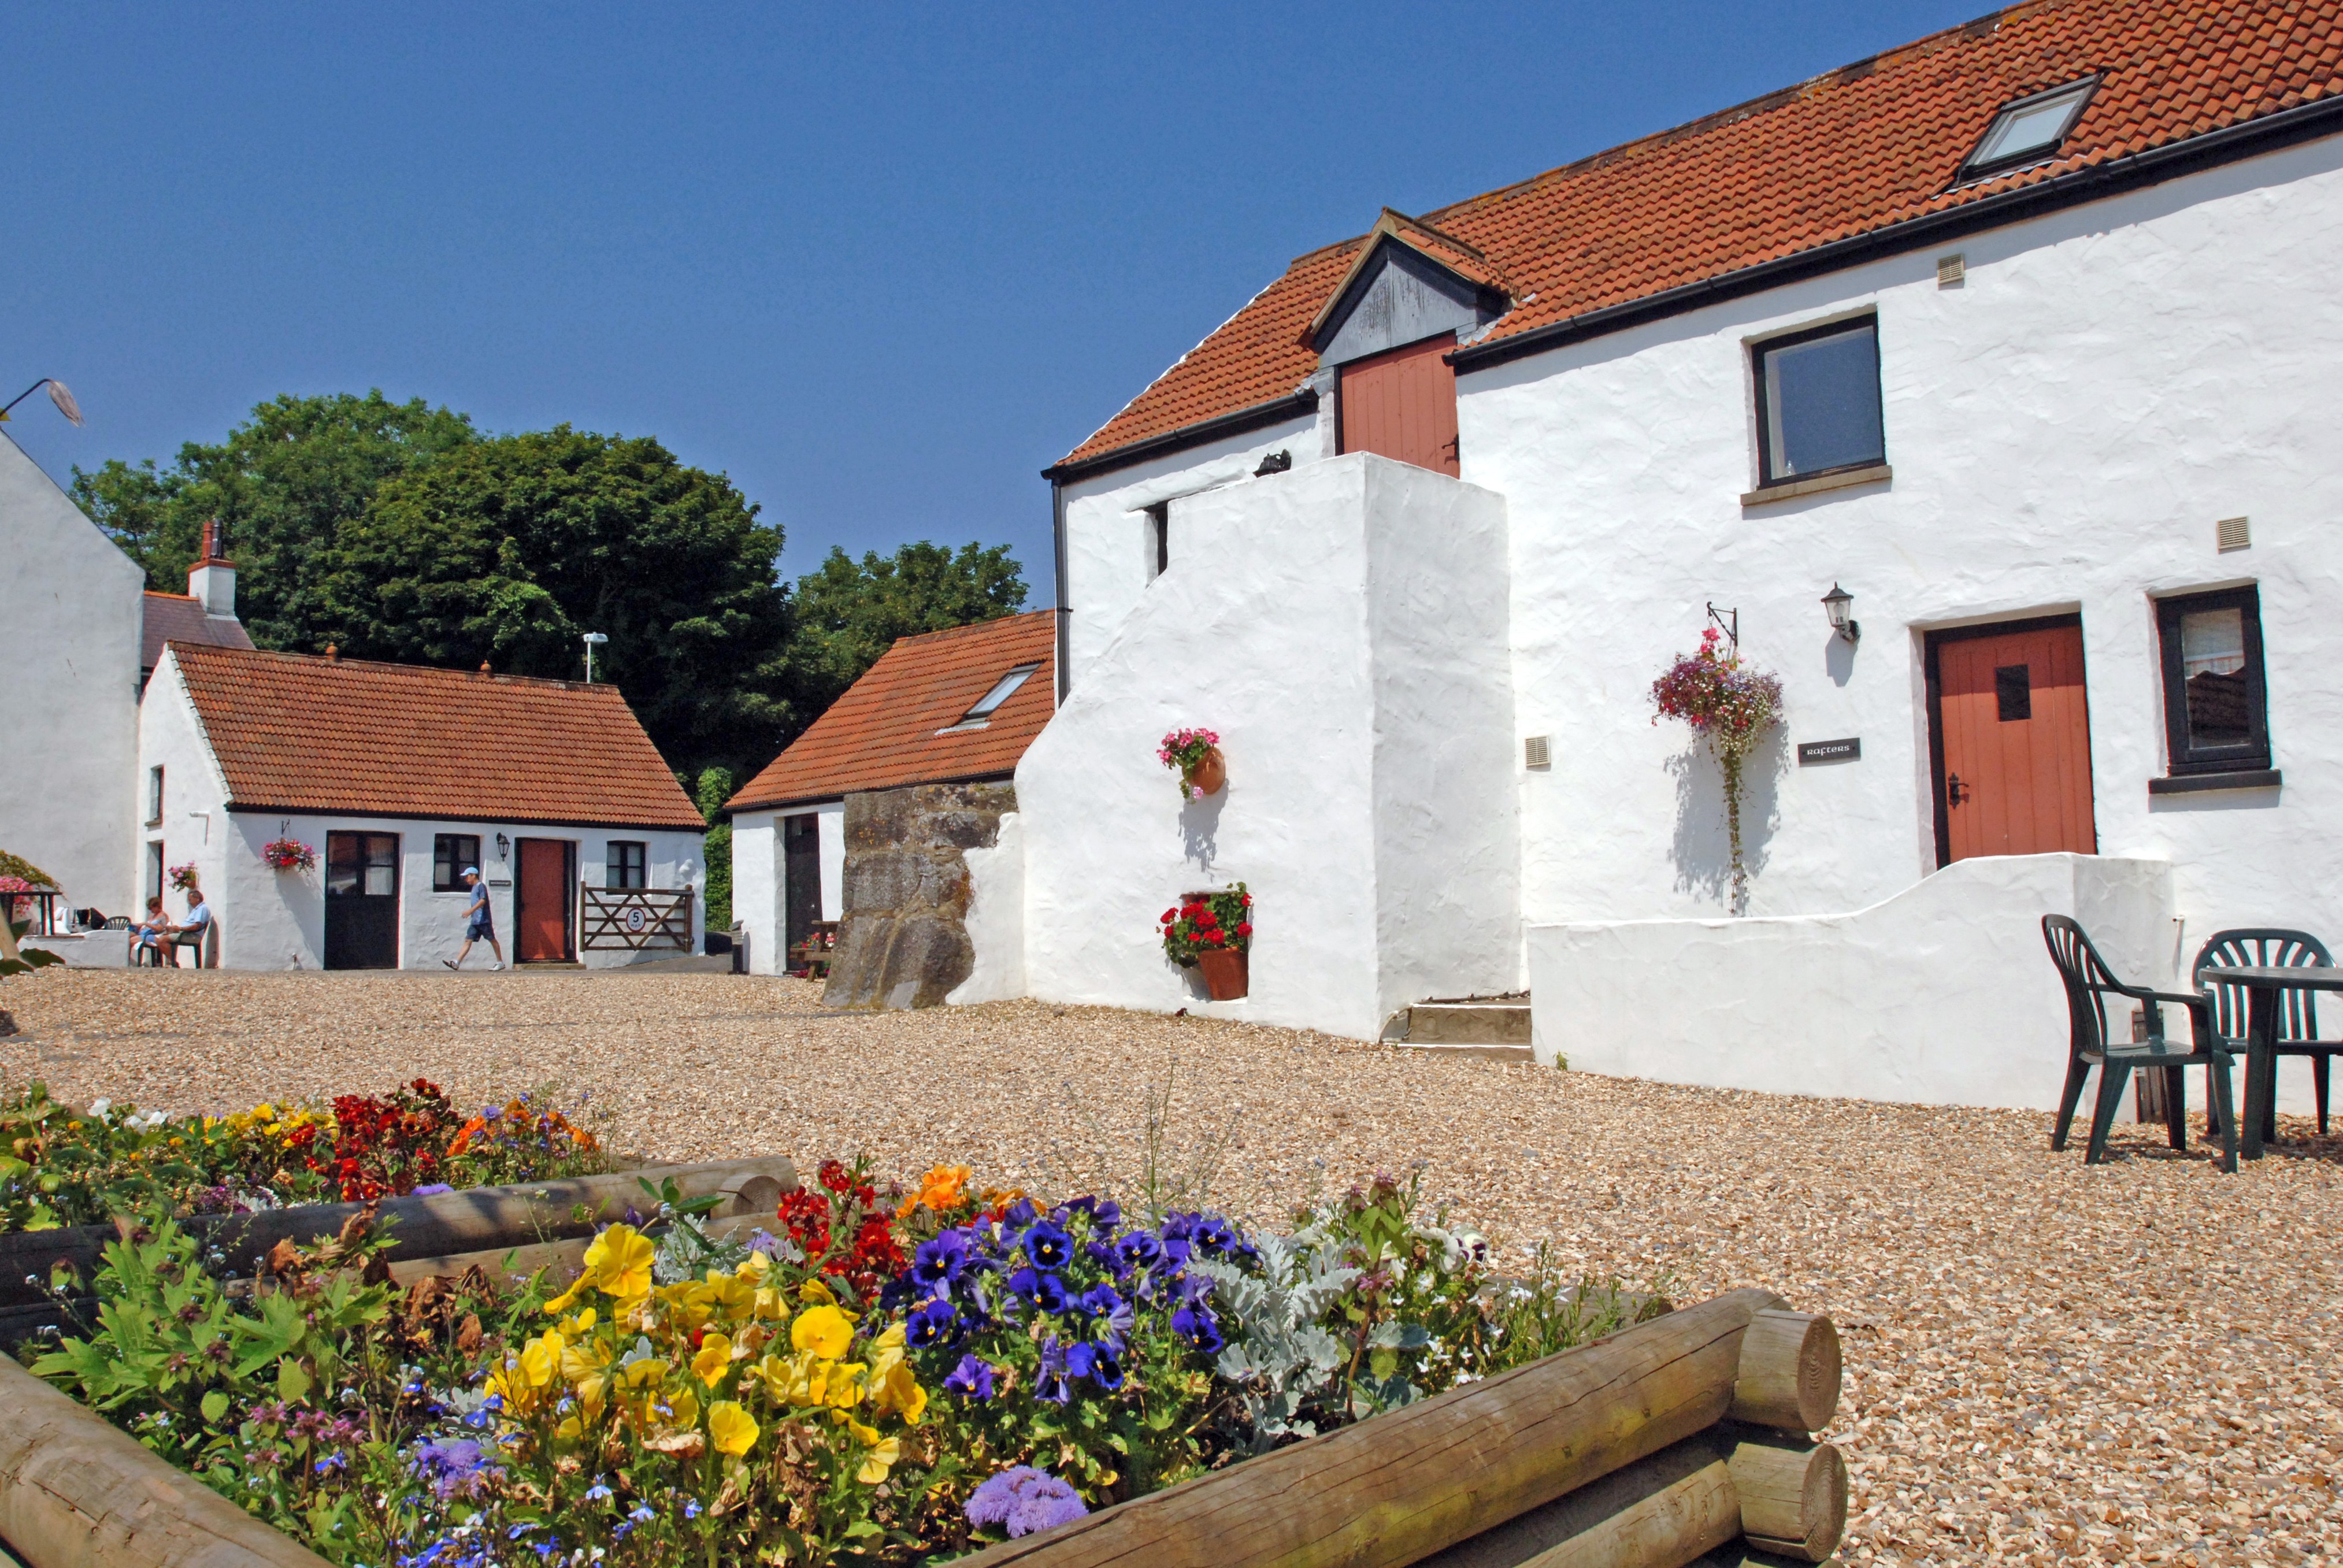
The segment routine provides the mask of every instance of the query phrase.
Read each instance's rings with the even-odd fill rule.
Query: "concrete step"
[[[1531,1045],[1531,1010],[1527,996],[1442,1000],[1415,1004],[1393,1020],[1399,1048],[1424,1055],[1466,1060],[1528,1062],[1534,1060]]]

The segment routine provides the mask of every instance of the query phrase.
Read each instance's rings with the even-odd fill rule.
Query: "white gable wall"
[[[1523,910],[1530,923],[1714,914],[1721,909],[1725,827],[1717,772],[1679,724],[1649,725],[1646,689],[1667,658],[1696,643],[1707,601],[1739,608],[1745,652],[1784,678],[1788,722],[1753,778],[1745,816],[1755,913],[1811,914],[1855,910],[1905,890],[1936,865],[1920,631],[1928,627],[2080,609],[2086,640],[2098,833],[2103,854],[2172,859],[2185,947],[2225,924],[2294,924],[2343,938],[2343,443],[2334,411],[2343,392],[2343,304],[2332,261],[2343,246],[2343,143],[2328,140],[1946,246],[1966,256],[1966,286],[1939,289],[1931,252],[1877,264],[1581,344],[1459,379],[1463,477],[1508,497],[1514,540],[1513,618],[1523,732],[1553,736],[1553,769],[1525,783]],[[1871,307],[1878,310],[1889,483],[1743,510],[1737,498],[1756,482],[1745,340]],[[2165,770],[2152,594],[2259,583],[2275,759],[2284,789],[2149,798],[2146,781]],[[1790,743],[1860,735],[1861,762],[1797,769]],[[1818,600],[1835,580],[1855,594],[1860,648],[1834,639]],[[2250,515],[2253,548],[2217,555],[2215,520]]]
[[[4,434],[0,434],[0,845],[57,878],[69,905],[124,912],[136,892],[136,869],[124,857],[138,806],[136,760],[142,571]]]

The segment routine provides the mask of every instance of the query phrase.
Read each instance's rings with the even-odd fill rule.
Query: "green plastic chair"
[[[2107,1138],[2132,1070],[2165,1070],[2167,1124],[2171,1148],[2185,1151],[2187,1141],[2184,1068],[2198,1064],[2207,1068],[2208,1095],[2224,1144],[2223,1170],[2237,1170],[2238,1131],[2231,1100],[2232,1042],[2216,1029],[2212,999],[2204,993],[2164,993],[2122,983],[2102,960],[2080,926],[2067,916],[2047,915],[2041,921],[2046,941],[2066,993],[2070,1018],[2070,1060],[2051,1148],[2064,1151],[2085,1080],[2094,1066],[2101,1072],[2085,1164],[2105,1162]],[[2143,1003],[2147,1038],[2137,1040],[2116,1040],[2109,1033],[2105,999],[2111,994]],[[2187,1044],[2167,1038],[2161,1006],[2168,1001],[2187,1009],[2193,1038]]]
[[[2219,967],[2332,967],[2332,959],[2321,940],[2307,932],[2283,929],[2255,928],[2217,930],[2200,949],[2191,973]],[[2278,993],[2279,1010],[2274,1055],[2306,1057],[2312,1061],[2318,1125],[2321,1137],[2329,1130],[2329,1061],[2343,1050],[2343,1040],[2318,1040],[2315,991],[2290,989]],[[2222,983],[2217,979],[2207,981],[2213,995],[2217,1027],[2225,1037],[2242,1040],[2249,1027],[2249,992],[2247,987]],[[2264,1138],[2275,1138],[2275,1100],[2266,1118]]]

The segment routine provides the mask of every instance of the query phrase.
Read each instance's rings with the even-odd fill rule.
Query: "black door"
[[[324,967],[329,970],[392,969],[398,967],[398,835],[337,831],[327,833]]]
[[[821,917],[818,815],[801,814],[783,818],[785,932],[777,967],[786,967],[791,944],[805,940]]]

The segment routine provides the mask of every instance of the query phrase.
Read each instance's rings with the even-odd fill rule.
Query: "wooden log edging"
[[[34,1568],[326,1568],[325,1560],[156,1455],[96,1412],[0,1356],[0,1535]]]
[[[1168,1490],[1115,1505],[1045,1534],[1003,1543],[960,1560],[960,1568],[1127,1568],[1137,1562],[1171,1568],[1403,1568],[1716,1427],[1732,1414],[1744,1373],[1744,1335],[1760,1312],[1801,1319],[1771,1292],[1745,1289],[1674,1312],[1606,1338]],[[1821,1357],[1825,1339],[1784,1323],[1752,1348],[1756,1362]],[[1752,1365],[1757,1387],[1790,1382],[1836,1400],[1836,1368]],[[1678,1568],[1719,1543],[1711,1538],[1667,1563]]]
[[[778,1157],[649,1167],[597,1176],[383,1200],[380,1217],[397,1221],[387,1258],[395,1265],[404,1261],[533,1244],[588,1234],[600,1224],[653,1206],[638,1181],[674,1180],[683,1197],[729,1196],[728,1212],[750,1212],[754,1204],[769,1213],[781,1193],[798,1186],[794,1165],[786,1157]],[[43,1304],[53,1265],[65,1261],[85,1282],[93,1275],[116,1230],[107,1224],[0,1235],[0,1309]],[[197,1216],[183,1222],[184,1229],[226,1254],[240,1273],[284,1240],[302,1243],[335,1234],[364,1204],[334,1203],[295,1206],[234,1216]]]

